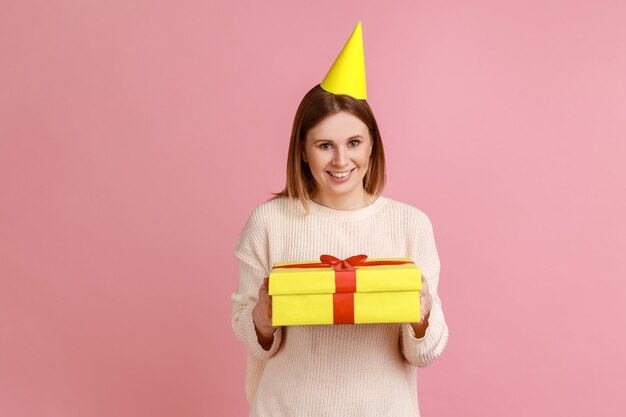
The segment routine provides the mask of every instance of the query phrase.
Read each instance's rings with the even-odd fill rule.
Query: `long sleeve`
[[[422,212],[414,238],[416,243],[412,247],[412,257],[428,282],[433,301],[429,319],[429,323],[424,336],[418,339],[411,325],[407,323],[401,324],[400,344],[403,355],[407,362],[417,367],[426,367],[435,361],[442,353],[447,343],[449,332],[443,312],[441,300],[438,294],[440,263],[435,243],[432,224],[427,215]]]
[[[258,215],[254,212],[240,234],[234,254],[238,260],[239,274],[237,289],[231,294],[232,308],[232,325],[235,335],[242,341],[253,356],[259,359],[268,359],[275,354],[280,346],[282,335],[282,328],[278,327],[274,334],[274,339],[270,349],[266,351],[259,343],[252,316],[252,312],[258,300],[258,290],[262,283],[264,277],[268,275],[267,245],[265,237],[266,233]]]

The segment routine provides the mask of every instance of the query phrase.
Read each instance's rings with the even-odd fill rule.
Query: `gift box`
[[[358,255],[342,260],[330,255],[322,255],[318,261],[275,263],[269,275],[268,293],[272,296],[272,326],[330,324],[387,323],[420,322],[421,318],[420,307],[421,273],[419,269],[410,258],[387,258],[367,259],[367,255]]]

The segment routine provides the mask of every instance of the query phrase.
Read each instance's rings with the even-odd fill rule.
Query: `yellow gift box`
[[[387,258],[367,259],[367,255],[358,255],[342,260],[329,255],[321,255],[320,261],[300,262],[286,262],[274,264],[269,276],[269,293],[272,297],[272,326],[328,324],[386,323],[417,322],[421,321],[420,306],[421,272],[410,258]]]

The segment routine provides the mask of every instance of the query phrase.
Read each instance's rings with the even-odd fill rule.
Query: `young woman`
[[[246,393],[250,406],[250,416],[292,417],[297,416],[377,417],[386,416],[400,417],[419,416],[415,369],[431,364],[442,352],[448,340],[448,330],[437,291],[440,265],[430,220],[425,213],[409,205],[384,197],[385,165],[383,146],[375,118],[366,100],[329,92],[317,85],[304,96],[295,116],[288,156],[286,188],[272,199],[260,205],[254,210],[239,237],[235,253],[239,263],[238,289],[232,294],[232,322],[235,333],[248,349]],[[371,258],[410,257],[422,272],[424,281],[421,302],[423,320],[419,323],[324,325],[273,327],[271,323],[271,300],[267,293],[267,276],[274,263],[319,259],[320,254],[330,254],[342,259],[358,254],[365,254]]]

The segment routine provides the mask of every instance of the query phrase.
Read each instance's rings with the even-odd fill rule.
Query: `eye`
[[[325,149],[330,149],[331,144],[329,143],[321,143],[323,144],[319,145],[320,149],[327,150]],[[327,144],[330,147],[326,147]]]
[[[360,140],[356,140],[356,139],[351,141],[348,143],[353,144],[350,146],[354,147],[358,146],[361,142]]]

